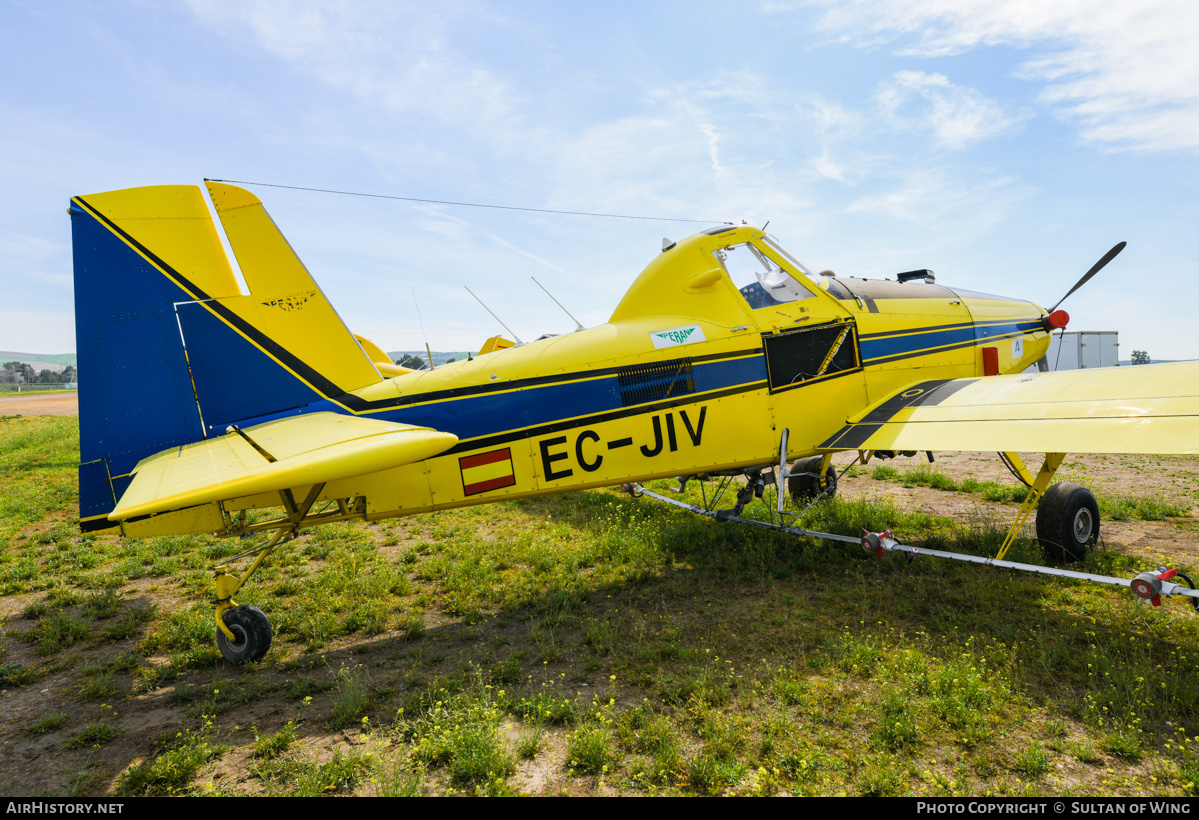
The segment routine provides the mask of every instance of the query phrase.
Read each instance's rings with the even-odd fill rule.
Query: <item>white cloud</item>
[[[1083,139],[1111,148],[1153,151],[1199,148],[1199,48],[1199,4],[1159,0],[855,0],[833,4],[827,0],[817,0],[816,5],[829,7],[821,16],[818,27],[841,41],[867,48],[898,41],[898,53],[927,58],[961,53],[982,46],[1006,45],[1035,52],[1017,68],[1017,76],[1043,84],[1040,99],[1059,116],[1078,126]]]
[[[915,71],[899,71],[889,80],[881,84],[877,99],[887,118],[896,126],[917,130],[931,128],[939,144],[952,149],[961,149],[970,144],[1008,131],[1024,119],[1027,115],[1009,115],[997,104],[976,90],[952,84],[945,75]],[[918,100],[924,102],[916,112],[909,111]]]
[[[487,232],[486,236],[495,243],[515,253],[533,260],[551,269],[560,273],[567,273],[563,268],[544,258],[515,246],[514,245],[491,232]]]
[[[713,124],[708,122],[699,123],[699,129],[707,138],[708,149],[712,164],[713,173],[715,182],[719,184],[721,172],[721,166],[719,156],[719,146],[720,136]]]
[[[813,160],[813,168],[823,177],[840,182],[849,182],[853,172],[841,161],[834,158],[834,152],[839,151],[842,144],[857,132],[859,118],[842,107],[818,98],[814,98],[800,108],[800,116],[814,128],[820,143],[820,155]]]
[[[944,233],[973,233],[984,230],[1004,217],[1011,208],[1028,194],[1027,186],[1008,176],[962,178],[953,176],[943,169],[919,167],[905,172],[881,193],[861,196],[848,205],[846,212],[883,212],[896,219],[908,221],[927,227],[936,226]],[[948,226],[959,226],[950,232]]]
[[[356,97],[395,113],[418,113],[451,122],[501,121],[511,114],[514,91],[507,83],[454,43],[453,30],[458,18],[484,14],[466,5],[457,16],[452,8],[415,3],[377,2],[330,4],[312,0],[188,0],[190,10],[203,24],[226,35],[248,36],[268,53],[334,87],[346,90]]]

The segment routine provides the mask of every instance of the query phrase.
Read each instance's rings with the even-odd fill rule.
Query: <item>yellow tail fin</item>
[[[243,189],[222,183],[205,182],[251,295],[220,299],[222,304],[341,390],[348,391],[381,381],[380,373],[349,330],[268,214],[257,197]]]

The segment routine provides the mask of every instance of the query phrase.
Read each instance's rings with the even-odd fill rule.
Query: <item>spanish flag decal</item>
[[[512,486],[516,484],[510,449],[504,448],[484,453],[463,457],[459,459],[462,482],[465,495],[470,496],[505,487]]]

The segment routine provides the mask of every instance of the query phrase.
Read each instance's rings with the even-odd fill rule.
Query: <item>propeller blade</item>
[[[1050,314],[1071,295],[1087,282],[1091,278],[1116,257],[1125,247],[1127,243],[1125,241],[1121,241],[1107,252],[1053,307],[1049,309]]]

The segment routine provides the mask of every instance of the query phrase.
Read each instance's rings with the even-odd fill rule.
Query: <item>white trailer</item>
[[[1074,331],[1076,332],[1053,333],[1046,359],[1048,370],[1070,370],[1118,366],[1118,331]]]

